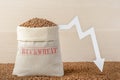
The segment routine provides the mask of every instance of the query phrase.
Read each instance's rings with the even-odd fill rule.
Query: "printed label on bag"
[[[45,46],[45,48],[37,47],[21,47],[20,49],[19,47],[20,54],[27,55],[43,55],[52,54],[56,54],[57,52],[57,48],[55,47],[50,47],[46,48]]]

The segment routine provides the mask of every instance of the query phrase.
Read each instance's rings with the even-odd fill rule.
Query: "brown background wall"
[[[83,31],[85,31],[91,27],[92,26],[94,27],[96,32],[98,43],[100,48],[101,56],[107,60],[108,61],[120,61],[120,57],[119,59],[120,53],[120,6],[120,1],[118,0],[68,0],[10,0],[8,1],[4,0],[0,0],[0,62],[13,62],[15,61],[15,57],[17,50],[16,31],[16,26],[25,21],[31,18],[35,17],[46,18],[59,24],[67,24],[75,15],[79,16],[80,21]],[[81,40],[80,41],[77,34],[75,28],[72,28],[72,29],[64,31],[60,31],[60,39],[62,55],[63,61],[93,61],[95,58],[94,51],[93,49],[91,40],[89,36]]]

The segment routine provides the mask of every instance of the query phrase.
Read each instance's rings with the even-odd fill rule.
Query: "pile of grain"
[[[33,18],[29,20],[20,25],[20,26],[25,27],[30,27],[30,28],[32,27],[36,28],[37,27],[50,27],[57,26],[57,24],[53,23],[53,22],[46,19],[38,18]]]

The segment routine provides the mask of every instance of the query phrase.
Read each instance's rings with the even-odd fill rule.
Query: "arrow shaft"
[[[90,28],[90,29],[84,32],[82,31],[79,21],[78,17],[76,17],[67,25],[59,25],[59,28],[62,29],[69,29],[73,26],[75,25],[79,38],[81,39],[89,35],[91,36],[93,46],[96,58],[96,59],[100,59],[101,58],[99,49],[96,37],[95,33],[94,28]]]
[[[94,49],[96,58],[99,59],[97,58],[101,58],[99,49],[96,37],[94,29],[93,28],[91,35],[91,37]]]

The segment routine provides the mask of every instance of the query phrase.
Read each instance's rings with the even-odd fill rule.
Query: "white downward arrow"
[[[87,36],[90,35],[92,40],[93,45],[95,53],[96,59],[94,62],[101,72],[103,71],[104,61],[105,60],[101,58],[99,49],[98,44],[97,42],[95,33],[94,28],[90,28],[90,29],[84,32],[82,31],[79,21],[78,17],[77,16],[67,25],[59,25],[59,26],[60,31],[62,29],[69,29],[73,27],[75,24],[77,32],[80,39],[82,39]]]

